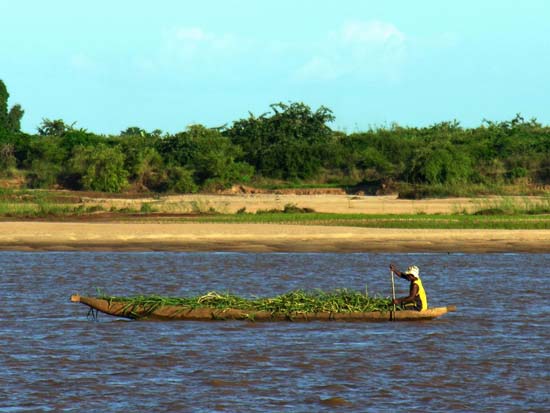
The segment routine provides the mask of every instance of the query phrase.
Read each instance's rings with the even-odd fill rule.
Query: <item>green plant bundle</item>
[[[291,315],[301,313],[313,313],[324,312],[343,313],[358,312],[387,311],[391,309],[391,300],[383,297],[371,297],[363,293],[347,289],[338,289],[328,292],[317,290],[312,291],[296,290],[274,297],[249,299],[226,293],[220,293],[213,291],[203,295],[191,297],[165,297],[156,295],[125,297],[103,295],[99,298],[107,300],[111,303],[116,302],[125,303],[124,312],[130,314],[150,314],[164,306],[179,306],[186,309],[209,308],[220,310],[235,309],[250,311],[264,311],[277,314]]]

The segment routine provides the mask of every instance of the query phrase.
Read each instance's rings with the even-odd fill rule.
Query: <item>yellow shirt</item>
[[[429,307],[428,306],[427,296],[421,281],[418,277],[413,283],[417,285],[418,287],[418,295],[420,299],[421,303],[421,311],[425,310]]]

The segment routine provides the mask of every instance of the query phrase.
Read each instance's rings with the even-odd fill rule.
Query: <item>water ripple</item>
[[[168,253],[160,252],[138,253],[57,252],[41,253],[0,252],[0,275],[4,305],[0,317],[0,412],[121,411],[265,412],[270,411],[315,412],[350,411],[442,411],[467,412],[520,411],[543,412],[548,406],[550,310],[542,270],[548,268],[549,254],[320,254]],[[151,294],[190,295],[212,290],[226,291],[250,297],[280,294],[292,289],[320,289],[351,288],[387,296],[391,290],[387,266],[391,260],[403,268],[413,262],[421,267],[431,306],[457,304],[460,311],[429,323],[324,323],[170,322],[128,322],[101,315],[98,322],[86,320],[86,309],[67,300],[72,293],[93,294],[99,289],[113,295]],[[405,294],[408,285],[398,281],[398,294]]]

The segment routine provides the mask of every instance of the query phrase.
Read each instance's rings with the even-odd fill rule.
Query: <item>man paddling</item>
[[[399,277],[410,281],[409,296],[400,298],[393,299],[391,304],[400,305],[405,310],[414,310],[419,311],[426,310],[428,307],[427,297],[423,286],[419,276],[419,268],[416,266],[409,266],[405,272],[399,271],[394,264],[390,264],[390,270]]]

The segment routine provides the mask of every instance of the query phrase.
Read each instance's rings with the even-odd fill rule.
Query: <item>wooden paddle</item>
[[[395,300],[395,290],[394,277],[394,273],[392,269],[390,269],[391,277],[392,295],[393,300]],[[394,320],[395,318],[396,307],[395,302],[393,302]]]

